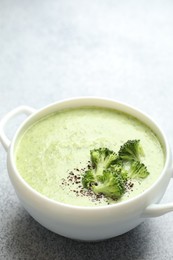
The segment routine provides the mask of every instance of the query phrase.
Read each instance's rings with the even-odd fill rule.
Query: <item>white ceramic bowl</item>
[[[132,107],[125,104],[108,99],[85,97],[87,98],[77,98],[61,101],[50,105],[38,111],[32,108],[25,106],[19,107],[8,113],[0,122],[0,139],[7,152],[7,165],[10,179],[13,185],[19,199],[25,208],[35,220],[50,230],[64,236],[75,239],[86,240],[98,240],[110,238],[124,233],[132,229],[141,223],[146,218],[159,216],[171,211],[173,211],[173,203],[165,204],[158,204],[164,193],[172,176],[172,163],[169,145],[164,134],[157,124],[148,116],[135,108]],[[165,151],[166,158],[163,170],[156,182],[148,189],[146,191],[135,197],[126,201],[111,205],[96,207],[85,207],[69,205],[54,201],[42,195],[29,186],[21,176],[17,170],[14,160],[14,152],[16,143],[19,137],[31,124],[49,113],[66,108],[79,107],[82,106],[98,106],[112,108],[120,110],[134,116],[142,121],[154,131],[158,137]],[[29,116],[19,128],[12,141],[10,141],[5,134],[4,129],[9,120],[21,113],[25,113]]]

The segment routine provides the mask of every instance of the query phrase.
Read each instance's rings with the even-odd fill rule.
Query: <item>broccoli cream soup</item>
[[[160,143],[156,135],[144,124],[135,118],[127,114],[111,109],[92,107],[79,107],[81,108],[67,109],[53,113],[43,118],[32,125],[23,134],[17,144],[15,154],[17,169],[26,182],[37,191],[51,199],[68,204],[84,206],[97,206],[115,203],[129,199],[141,193],[155,182],[162,170],[164,163],[164,153]],[[146,165],[149,175],[145,179],[134,179],[127,183],[126,190],[121,198],[115,199],[105,197],[103,194],[96,194],[92,191],[83,187],[82,178],[85,172],[91,168],[90,153],[91,149],[107,148],[117,153],[122,145],[129,140],[139,140],[143,150],[143,155],[140,162]]]

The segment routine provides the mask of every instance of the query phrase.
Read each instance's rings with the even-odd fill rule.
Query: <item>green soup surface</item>
[[[143,192],[153,184],[159,176],[163,168],[165,159],[163,149],[156,135],[144,123],[129,115],[113,109],[102,108],[98,107],[81,107],[79,108],[65,109],[48,115],[39,120],[29,127],[20,138],[15,149],[15,158],[18,171],[26,182],[37,191],[51,199],[68,204],[83,206],[101,206],[126,200],[135,196]],[[145,155],[142,160],[150,173],[148,177],[142,181],[134,180],[133,187],[126,192],[118,201],[113,200],[103,197],[97,198],[85,191],[82,186],[81,181],[81,177],[90,161],[90,150],[95,148],[106,147],[117,152],[122,144],[131,139],[139,139],[143,148]]]

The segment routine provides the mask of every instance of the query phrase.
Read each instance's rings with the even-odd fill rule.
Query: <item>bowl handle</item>
[[[142,214],[142,218],[158,217],[167,213],[173,211],[173,203],[167,203],[165,204],[153,204],[147,207]],[[173,179],[173,175],[172,173],[172,177]]]
[[[10,120],[17,115],[24,113],[24,114],[29,115],[35,112],[36,110],[33,108],[26,106],[21,106],[19,107],[18,107],[14,109],[5,115],[0,122],[0,141],[5,149],[7,151],[10,145],[10,141],[6,135],[4,131],[5,127],[9,120]]]
[[[170,212],[173,211],[173,203],[169,203],[165,204],[153,204],[147,207],[143,213],[141,217],[144,218],[158,217]]]

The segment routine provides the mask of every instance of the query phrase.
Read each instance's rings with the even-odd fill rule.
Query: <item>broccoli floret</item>
[[[99,193],[103,194],[107,197],[112,197],[110,198],[116,199],[120,197],[125,191],[125,176],[121,175],[121,169],[122,171],[121,163],[119,163],[115,164],[116,161],[118,157],[116,153],[112,151],[107,148],[98,148],[100,149],[95,149],[90,151],[92,166],[94,167],[91,169],[86,171],[83,176],[82,181],[83,187],[86,188],[93,190],[93,192],[97,194]]]
[[[97,194],[101,193],[102,194],[106,196],[104,197],[108,197],[114,199],[118,199],[124,194],[125,190],[125,182],[122,175],[116,172],[114,172],[111,170],[104,170],[102,176],[99,176],[99,181],[95,184],[92,185],[92,190]]]
[[[91,170],[87,170],[84,175],[82,179],[82,184],[84,188],[89,188],[87,189],[91,188],[94,183],[96,183],[95,174],[93,169]]]
[[[132,161],[130,165],[130,167],[128,171],[128,177],[134,179],[142,179],[146,178],[149,174],[149,173],[146,166],[142,163],[141,163],[138,161]]]
[[[95,149],[90,151],[91,159],[93,167],[96,168],[96,175],[99,175],[103,173],[103,170],[109,169],[110,165],[114,164],[118,156],[115,152],[112,151],[107,148],[98,148],[100,149]]]
[[[128,175],[128,171],[126,170],[122,161],[117,161],[116,164],[112,165],[111,165],[109,169],[113,172],[115,172],[122,176],[125,182],[126,180],[127,182]]]
[[[121,159],[129,161],[131,160],[140,161],[140,157],[145,155],[144,154],[142,147],[140,143],[140,140],[128,140],[126,143],[121,146],[118,154]]]
[[[144,164],[140,162],[140,156],[144,156],[143,150],[140,144],[140,140],[130,140],[120,147],[118,155],[114,152],[106,148],[102,148],[91,150],[90,152],[92,167],[84,173],[82,180],[83,188],[91,189],[94,193],[98,194],[102,194],[106,197],[113,199],[118,199],[125,193],[126,189],[126,184],[129,179],[142,179],[146,178],[149,174],[148,170]]]

